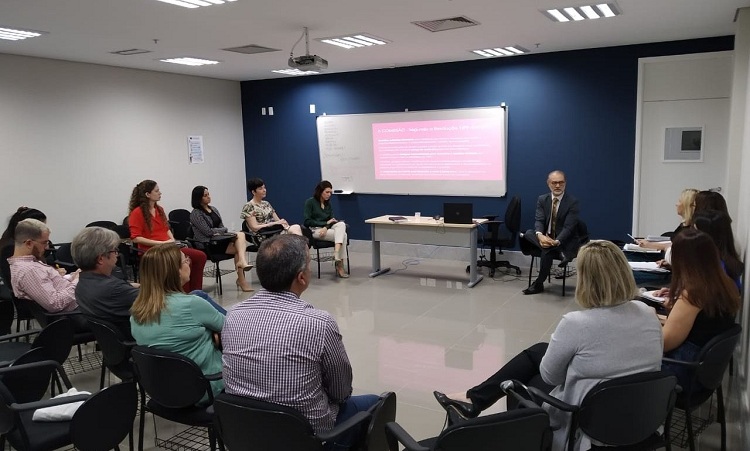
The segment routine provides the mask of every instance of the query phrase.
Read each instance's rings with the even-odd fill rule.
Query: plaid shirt
[[[223,377],[227,393],[279,404],[295,408],[308,418],[316,432],[324,432],[333,428],[341,403],[352,394],[352,370],[336,322],[329,313],[315,308],[290,292],[270,292],[262,289],[254,296],[231,309],[226,318],[222,332],[223,354]]]
[[[33,256],[29,255],[8,258],[11,272],[11,282],[13,291],[18,298],[31,300],[36,302],[49,312],[66,312],[74,310],[78,307],[75,296],[75,288],[78,280],[72,282],[61,276],[56,269],[38,260]]]

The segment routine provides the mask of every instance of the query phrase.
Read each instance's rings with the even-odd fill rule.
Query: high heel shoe
[[[468,419],[477,417],[481,411],[471,402],[464,402],[452,399],[443,393],[434,390],[433,394],[437,401],[444,409],[449,410],[450,407],[454,408],[458,413]]]
[[[349,274],[345,271],[343,263],[343,260],[336,260],[335,262],[336,276],[340,278],[349,278]]]
[[[243,292],[251,292],[255,291],[255,290],[249,287],[243,287],[239,280],[237,280],[236,283],[237,289]]]
[[[241,270],[245,272],[247,272],[251,271],[254,267],[254,265],[252,264],[238,264],[237,267],[236,267],[238,271]]]

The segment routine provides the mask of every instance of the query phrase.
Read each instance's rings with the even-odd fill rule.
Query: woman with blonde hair
[[[662,335],[661,326],[652,308],[638,301],[630,301],[638,293],[630,268],[621,250],[610,241],[592,241],[581,248],[577,257],[578,280],[576,291],[577,302],[584,309],[565,314],[552,335],[550,343],[537,343],[512,359],[490,378],[465,392],[448,395],[438,392],[434,393],[437,400],[445,408],[452,407],[465,417],[474,417],[504,396],[501,386],[502,381],[514,379],[545,391],[567,403],[578,405],[591,388],[600,382],[609,379],[641,372],[660,370],[662,353]],[[551,423],[555,429],[553,437],[553,450],[561,450],[565,448],[570,418],[567,414],[556,409],[549,409]],[[579,441],[580,449],[588,449],[589,441],[584,435]]]
[[[696,189],[689,188],[682,191],[675,206],[677,214],[683,219],[675,230],[671,233],[671,237],[675,236],[684,229],[692,226],[692,218],[695,211],[696,203],[696,195],[700,192]],[[671,241],[656,242],[652,242],[642,239],[635,242],[641,247],[651,249],[656,249],[664,251],[671,246]]]
[[[138,344],[178,353],[194,361],[206,375],[222,372],[222,358],[220,350],[215,347],[213,335],[221,332],[224,322],[226,311],[205,299],[196,295],[183,293],[181,287],[190,276],[189,257],[185,256],[175,245],[163,244],[152,247],[142,256],[140,264],[140,291],[132,306],[130,322],[132,335]],[[223,381],[211,381],[212,391],[217,395],[223,388]]]
[[[150,180],[143,180],[134,187],[129,203],[129,213],[128,222],[131,240],[142,250],[147,250],[153,246],[168,243],[176,244],[175,239],[170,229],[168,220],[163,208],[158,203],[162,195],[157,182]],[[182,251],[190,259],[190,276],[184,287],[184,291],[201,290],[203,285],[203,272],[207,259],[206,255],[200,250],[184,247]]]

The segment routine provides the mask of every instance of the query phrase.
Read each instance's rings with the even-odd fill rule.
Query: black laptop
[[[471,224],[473,221],[473,204],[469,203],[444,203],[443,211],[444,223],[461,224]]]

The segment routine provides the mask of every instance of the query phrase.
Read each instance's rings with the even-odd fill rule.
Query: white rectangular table
[[[466,247],[470,248],[469,275],[468,287],[473,287],[484,278],[477,272],[477,225],[489,221],[485,219],[474,219],[472,224],[446,224],[441,220],[425,217],[403,216],[407,220],[395,222],[388,219],[397,215],[384,215],[375,218],[367,219],[366,223],[371,225],[372,241],[372,265],[373,271],[369,277],[375,277],[388,272],[391,268],[381,268],[380,247],[380,241],[400,243],[421,244],[428,244],[446,246]]]

